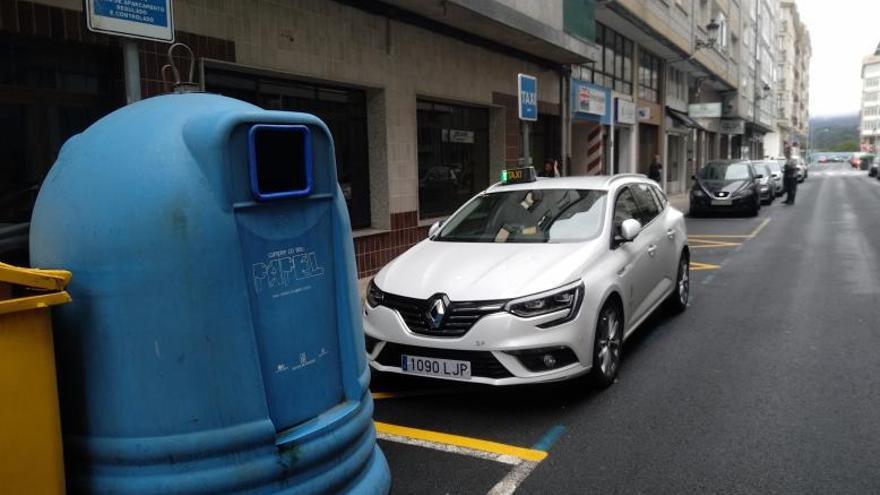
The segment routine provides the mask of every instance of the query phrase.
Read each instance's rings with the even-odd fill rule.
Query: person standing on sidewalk
[[[798,173],[796,160],[791,158],[791,149],[787,145],[784,152],[786,160],[784,167],[783,176],[784,186],[787,193],[785,204],[794,205],[798,184]]]
[[[659,155],[655,155],[653,162],[649,166],[648,174],[648,178],[655,181],[655,182],[660,183],[662,179],[661,170],[662,172],[662,165],[660,162]]]

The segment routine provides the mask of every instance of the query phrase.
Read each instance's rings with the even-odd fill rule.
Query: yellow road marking
[[[707,234],[694,234],[687,237],[690,239],[694,239],[698,240],[706,238],[706,239],[723,238],[721,239],[728,238],[743,239],[747,239],[751,237],[750,235],[729,235]]]
[[[705,263],[696,262],[690,261],[690,269],[691,271],[714,270],[719,269],[721,265],[716,265]]]
[[[373,392],[371,393],[373,400],[380,400],[393,398],[397,397],[397,395],[393,393],[389,392]]]
[[[767,225],[772,219],[772,217],[768,217],[757,226],[751,233],[743,235],[741,234],[736,235],[732,234],[689,234],[687,239],[704,242],[713,242],[707,239],[754,239]]]
[[[719,241],[703,239],[689,239],[689,244],[691,249],[712,248],[729,247],[733,247],[741,245],[741,243],[728,242],[724,241]]]
[[[757,236],[767,225],[772,219],[772,217],[768,217],[750,234],[750,238],[753,238]]]
[[[395,425],[379,422],[375,422],[377,432],[397,436],[459,447],[501,455],[506,455],[529,461],[541,461],[548,456],[547,452],[480,439]]]

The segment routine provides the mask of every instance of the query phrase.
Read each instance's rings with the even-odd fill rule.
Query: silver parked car
[[[771,177],[775,187],[775,193],[777,197],[784,195],[784,191],[783,169],[779,162],[775,160],[768,160],[764,162],[770,170]]]

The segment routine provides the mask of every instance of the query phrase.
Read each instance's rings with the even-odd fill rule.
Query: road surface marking
[[[728,242],[724,241],[719,241],[704,239],[689,239],[689,246],[691,249],[714,248],[729,247],[733,247],[740,246],[741,243]]]
[[[706,238],[713,239],[718,238],[723,239],[727,238],[740,239],[746,239],[750,238],[750,235],[733,235],[711,234],[694,234],[688,236],[689,239],[693,239],[700,240]]]
[[[768,217],[753,231],[751,233],[749,238],[753,238],[757,236],[769,223],[772,219],[772,217]]]
[[[373,400],[378,400],[389,399],[399,397],[399,395],[391,392],[372,392],[371,395]]]
[[[546,432],[532,447],[532,449],[547,452],[552,446],[561,436],[565,431],[565,427],[561,425],[556,425]]]
[[[527,461],[540,461],[546,458],[548,453],[544,451],[516,446],[475,438],[395,425],[379,422],[375,422],[376,427],[379,438],[388,437],[393,437],[411,440],[416,440],[428,443],[457,447],[463,449],[510,457]],[[392,441],[394,438],[386,438]]]
[[[517,465],[500,481],[488,492],[488,495],[512,495],[526,479],[539,463],[532,461],[523,461]]]
[[[716,265],[705,263],[696,262],[690,261],[690,270],[692,271],[715,270],[720,268],[720,265]]]

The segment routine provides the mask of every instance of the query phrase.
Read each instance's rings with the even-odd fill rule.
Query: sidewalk
[[[671,205],[686,214],[688,213],[689,209],[689,197],[688,193],[681,193],[679,194],[669,195],[668,198]]]

